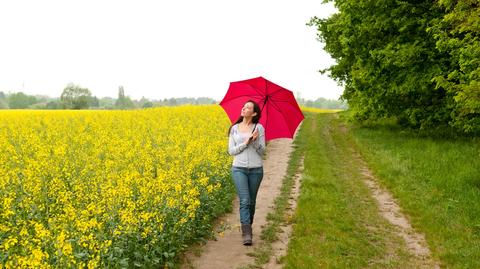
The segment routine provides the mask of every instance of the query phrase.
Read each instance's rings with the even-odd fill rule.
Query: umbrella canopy
[[[304,117],[296,101],[292,92],[262,77],[258,77],[241,81],[231,82],[226,94],[220,104],[227,114],[232,124],[239,118],[243,105],[249,100],[254,100],[260,107],[261,111],[261,117],[259,121],[265,128],[265,141],[277,138],[292,138],[298,126]]]

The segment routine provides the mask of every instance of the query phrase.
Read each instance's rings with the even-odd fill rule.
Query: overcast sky
[[[316,39],[316,28],[305,26],[311,17],[328,17],[336,11],[332,4],[322,4],[322,0],[244,0],[240,1],[220,0],[133,1],[105,0],[14,1],[0,1],[0,91],[9,92],[23,91],[28,94],[44,94],[58,98],[66,85],[71,82],[90,89],[93,95],[117,97],[119,85],[124,86],[126,95],[136,99],[144,96],[153,100],[174,97],[210,97],[221,101],[230,82],[262,76],[308,99],[324,98],[337,99],[343,90],[326,75],[319,74],[318,70],[335,63],[323,49],[323,45]]]

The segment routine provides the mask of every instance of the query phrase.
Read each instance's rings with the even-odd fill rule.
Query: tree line
[[[480,134],[480,2],[467,0],[439,0],[435,1],[415,0],[334,0],[338,12],[326,19],[313,17],[308,25],[317,27],[319,40],[325,44],[324,49],[336,60],[336,64],[320,72],[326,72],[344,87],[344,92],[341,98],[348,102],[352,119],[361,122],[386,118],[394,118],[401,125],[413,128],[432,130],[440,128],[452,129],[458,132]]]
[[[314,100],[307,100],[303,98],[296,98],[298,104],[301,105],[308,107],[311,107],[325,109],[337,109],[344,110],[348,108],[348,107],[347,103],[341,100],[329,99],[321,97],[318,98]]]
[[[176,98],[166,98],[162,100],[150,100],[144,97],[138,100],[131,99],[129,96],[125,95],[125,91],[123,86],[119,86],[117,98],[107,97],[99,98],[93,95],[89,89],[70,83],[64,89],[60,97],[56,98],[38,95],[36,96],[28,95],[22,92],[7,94],[0,91],[0,109],[60,109],[137,109],[164,106],[174,106],[186,104],[214,104],[219,103],[215,100],[207,97],[192,98],[188,97]],[[298,105],[327,109],[347,109],[346,103],[340,100],[333,100],[320,97],[315,100],[307,100],[303,98],[297,98]]]
[[[192,98],[185,97],[179,98],[166,98],[159,100],[153,100],[143,97],[138,100],[133,99],[126,95],[123,86],[119,86],[118,94],[118,98],[106,97],[100,98],[93,96],[91,92],[88,88],[84,88],[76,84],[70,83],[64,89],[60,97],[53,98],[48,96],[40,95],[35,96],[26,94],[21,92],[7,94],[0,91],[0,109],[89,109],[137,109],[164,106],[173,106],[187,104],[213,104],[217,102],[214,99],[206,97]]]

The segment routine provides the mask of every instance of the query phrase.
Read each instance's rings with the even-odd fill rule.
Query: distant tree
[[[60,109],[61,106],[58,101],[49,101],[46,105],[46,107],[44,108],[49,109]]]
[[[38,102],[34,104],[33,104],[28,107],[30,109],[46,109],[46,107],[47,103],[45,102]]]
[[[142,106],[144,108],[149,108],[154,107],[154,106],[153,102],[149,101],[145,102]]]
[[[61,95],[60,99],[62,103],[62,107],[68,109],[88,109],[91,98],[91,92],[86,88],[81,88],[81,87],[70,82],[63,91]]]
[[[44,95],[35,95],[36,101],[36,103],[44,103],[46,104],[49,100],[50,98],[48,96]]]
[[[307,101],[307,106],[315,107],[319,108],[328,109],[346,109],[347,107],[347,105],[343,102],[339,100],[333,100],[320,97],[313,101]]]
[[[132,100],[127,96],[125,96],[124,90],[123,86],[120,86],[119,89],[118,98],[115,103],[115,107],[119,109],[128,109],[135,108],[135,106]]]
[[[206,97],[200,97],[196,98],[188,97],[182,97],[178,98],[168,98],[170,99],[165,98],[162,100],[154,100],[150,101],[152,102],[154,106],[175,106],[189,104],[197,105],[206,104],[217,104],[218,102],[214,99]]]
[[[146,102],[150,102],[149,99],[148,99],[143,96],[142,97],[140,100],[133,100],[134,103],[136,107],[140,107],[144,108],[143,107]]]
[[[36,103],[36,97],[27,95],[22,92],[17,92],[19,93],[14,93],[9,96],[8,101],[9,107],[12,109],[24,109],[35,103]]]
[[[2,99],[0,99],[0,109],[6,109],[8,108],[8,104],[7,104],[6,100]]]
[[[99,100],[99,107],[106,109],[113,109],[115,108],[115,104],[116,100],[114,98],[110,97],[104,97],[100,99]]]
[[[96,108],[100,107],[100,103],[98,98],[95,96],[94,96],[90,98],[89,103],[89,107],[93,107]]]
[[[320,97],[315,100],[306,100],[302,98],[296,98],[299,105],[303,105],[308,107],[312,107],[326,109],[347,109],[348,107],[346,103],[340,100],[328,99],[321,97]]]
[[[6,101],[6,96],[3,91],[0,91],[0,109],[6,109],[8,108],[7,99]]]
[[[198,97],[200,98],[196,98],[196,103],[199,104],[215,104],[217,103],[216,100],[212,99],[213,98],[203,97]]]

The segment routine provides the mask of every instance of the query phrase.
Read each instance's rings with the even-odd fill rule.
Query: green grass
[[[306,113],[306,118],[303,124],[298,144],[299,150],[305,155],[301,190],[294,220],[293,234],[289,244],[287,255],[284,260],[286,268],[415,268],[415,262],[412,256],[407,253],[403,240],[394,234],[391,226],[379,215],[375,201],[371,198],[369,189],[362,183],[358,163],[352,156],[352,138],[342,132],[335,114],[328,114]]]
[[[480,268],[480,144],[477,138],[436,138],[420,137],[414,133],[384,126],[375,128],[366,128],[354,127],[351,131],[360,150],[381,183],[388,188],[400,204],[403,209],[410,217],[412,225],[419,231],[423,232],[435,258],[441,262],[442,266],[449,268]]]

